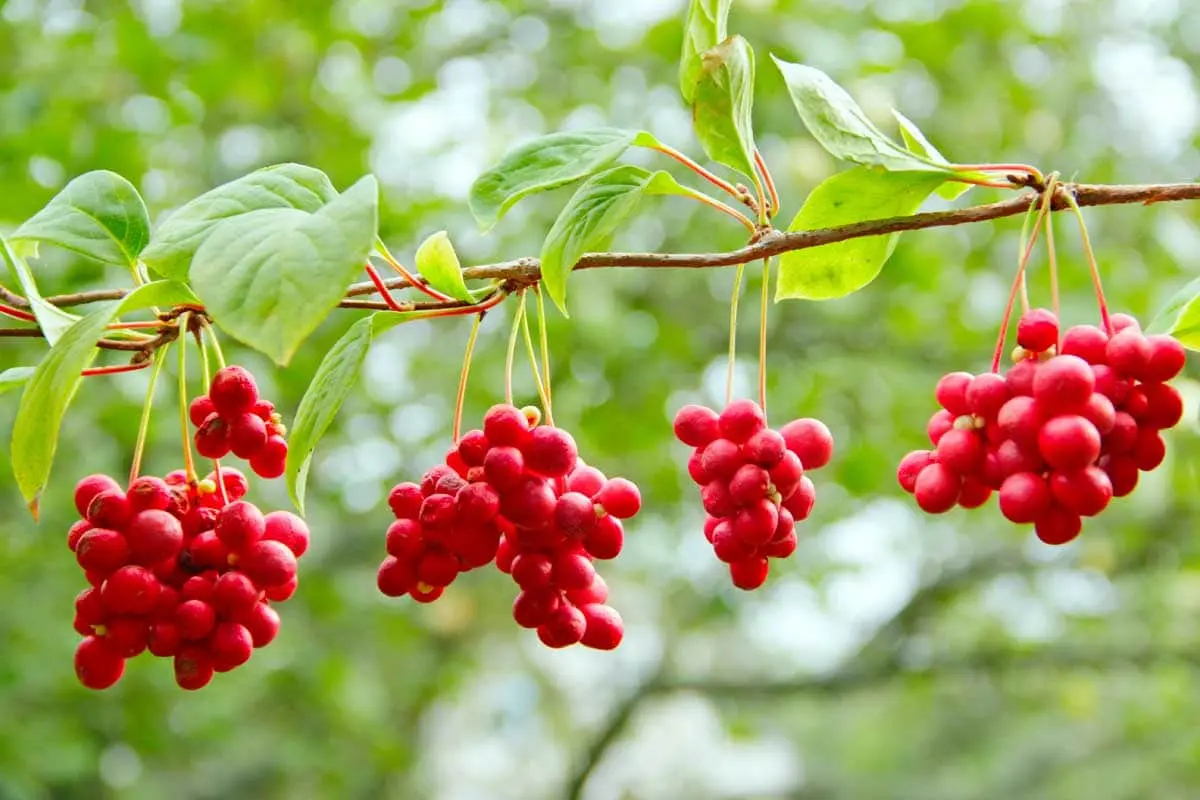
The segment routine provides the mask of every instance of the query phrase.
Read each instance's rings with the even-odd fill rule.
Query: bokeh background
[[[721,401],[730,271],[591,270],[571,279],[571,319],[552,323],[556,421],[574,431],[587,461],[640,482],[646,501],[619,560],[601,567],[629,632],[618,652],[547,651],[508,617],[515,586],[494,570],[469,574],[432,607],[382,599],[374,587],[393,482],[417,476],[444,452],[467,321],[436,321],[395,328],[372,349],[361,383],[317,453],[309,491],[314,545],[278,641],[198,694],[175,689],[168,662],[139,658],[116,688],[99,694],[79,688],[72,672],[71,602],[84,581],[64,544],[74,480],[93,471],[127,471],[145,376],[89,379],[70,410],[40,525],[26,515],[5,455],[0,458],[0,799],[337,798],[839,799],[1190,798],[1200,795],[1198,461],[1196,367],[1180,383],[1189,403],[1166,464],[1065,548],[1047,549],[988,509],[924,518],[895,485],[894,464],[923,443],[934,383],[947,370],[985,370],[1016,257],[1019,218],[907,235],[879,281],[843,301],[774,305],[769,316],[771,421],[811,415],[827,420],[839,443],[835,463],[816,475],[820,501],[795,554],[755,593],[736,592],[700,534],[701,509],[668,423],[681,403]],[[478,235],[464,203],[471,180],[513,144],[545,131],[602,124],[644,128],[687,152],[699,153],[675,84],[684,5],[680,0],[606,0],[288,3],[277,0],[0,1],[0,230],[11,230],[79,172],[106,167],[130,177],[158,214],[221,182],[268,163],[293,160],[320,166],[342,188],[370,170],[382,180],[384,237],[403,260],[425,234],[447,228],[470,264],[535,253],[565,193],[527,200],[488,237]],[[759,140],[781,186],[785,224],[811,187],[838,168],[803,132],[767,51],[829,71],[889,130],[892,105],[914,118],[953,160],[1026,161],[1090,182],[1162,182],[1198,176],[1200,5],[1176,0],[751,0],[736,3],[730,24],[757,48]],[[1148,319],[1200,264],[1200,206],[1088,210],[1112,306]],[[620,250],[716,251],[740,245],[740,227],[682,199],[656,200],[614,242]],[[326,349],[357,316],[343,311],[325,323],[286,370],[226,343],[288,417]],[[501,397],[507,310],[487,317],[467,402],[468,421]],[[44,294],[124,284],[120,272],[48,251],[35,266]],[[1075,228],[1065,216],[1058,224],[1068,322],[1096,320]],[[180,465],[170,381],[161,387],[147,467],[161,474]],[[754,386],[757,315],[753,301],[743,309],[739,393]],[[36,363],[43,345],[4,343],[0,368]],[[253,487],[262,506],[288,507],[279,481]],[[1043,256],[1031,276],[1035,301],[1048,301]],[[0,430],[10,431],[17,396],[0,397]],[[519,364],[518,391],[533,400],[528,372]],[[976,189],[959,203],[996,199],[997,192]]]

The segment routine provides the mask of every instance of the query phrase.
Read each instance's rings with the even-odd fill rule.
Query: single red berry
[[[546,621],[537,627],[537,634],[542,643],[551,648],[563,648],[580,642],[584,635],[587,624],[586,620],[582,612],[572,604],[563,601],[548,617]]]
[[[133,658],[145,651],[148,645],[150,630],[150,625],[145,618],[127,616],[110,619],[105,626],[104,640],[117,654],[125,658]]]
[[[293,552],[280,541],[262,540],[251,545],[242,553],[238,566],[256,585],[264,589],[285,584],[296,576],[297,568],[296,558]]]
[[[744,399],[731,401],[720,413],[718,417],[718,428],[723,438],[739,445],[744,443],[766,426],[765,414],[762,409],[755,401]]]
[[[551,587],[543,587],[538,589],[522,590],[514,599],[512,614],[518,625],[525,628],[536,628],[546,622],[562,603],[561,591]]]
[[[419,485],[411,482],[403,482],[394,486],[389,493],[388,502],[390,508],[397,519],[417,519],[424,498]]]
[[[944,409],[940,409],[932,415],[926,427],[926,431],[931,443],[936,446],[944,434],[953,429],[956,417],[950,412]]]
[[[749,545],[756,547],[766,544],[773,536],[778,523],[778,507],[768,499],[762,498],[754,503],[738,509],[731,521],[734,534]]]
[[[484,469],[487,480],[499,492],[504,493],[514,489],[521,484],[524,477],[524,470],[525,466],[524,457],[519,449],[509,446],[494,446],[486,455],[484,463]]]
[[[282,510],[277,510],[264,515],[264,539],[277,541],[281,542],[290,549],[297,558],[303,556],[309,547],[310,537],[309,529],[303,519],[290,512]]]
[[[789,449],[798,455],[804,468],[808,470],[818,469],[828,464],[833,455],[834,443],[832,435],[827,427],[821,421],[811,418],[801,418],[788,423],[780,431]]]
[[[816,499],[815,486],[809,476],[803,476],[799,482],[796,489],[783,503],[783,508],[790,512],[797,522],[807,519],[815,505]]]
[[[1176,377],[1185,368],[1187,356],[1185,348],[1173,337],[1165,335],[1152,335],[1146,337],[1149,349],[1143,376],[1144,380],[1151,383],[1164,383]]]
[[[74,654],[74,668],[78,679],[84,687],[96,690],[106,689],[117,683],[124,673],[125,659],[112,649],[103,639],[90,635],[81,641]]]
[[[173,622],[163,621],[150,625],[147,644],[149,651],[155,656],[161,658],[172,657],[178,653],[182,645],[183,639],[179,627]]]
[[[101,492],[93,498],[87,510],[86,518],[95,527],[116,530],[123,530],[132,515],[132,511],[126,495],[122,490],[118,490]]]
[[[212,574],[202,574],[189,577],[183,584],[180,590],[180,600],[200,600],[210,604],[213,596],[216,579]]]
[[[624,530],[620,520],[610,515],[598,518],[594,528],[584,536],[583,544],[588,553],[594,558],[601,560],[610,560],[619,555],[623,547],[624,537]]]
[[[969,373],[960,371],[947,374],[941,378],[935,388],[935,396],[938,403],[955,417],[970,413],[970,409],[966,396],[966,392],[974,377]],[[811,466],[805,460],[805,467]]]
[[[685,445],[697,448],[703,447],[720,436],[719,423],[719,416],[716,411],[704,406],[689,404],[679,409],[674,418],[673,427],[676,438]]]
[[[76,485],[74,491],[74,501],[76,509],[81,517],[86,517],[90,506],[94,498],[103,492],[121,492],[121,486],[111,477],[101,474],[94,474],[81,479]]]
[[[639,489],[634,483],[624,478],[617,477],[608,480],[594,499],[596,503],[603,507],[606,512],[620,519],[628,519],[634,516],[641,510],[641,498]]]
[[[744,462],[744,458],[738,445],[728,439],[720,438],[715,440],[705,447],[701,456],[701,465],[704,471],[715,480],[728,480]]]
[[[548,426],[539,426],[530,431],[521,448],[524,455],[526,468],[544,476],[553,478],[564,477],[574,469],[578,454],[576,442],[568,432],[559,428]]]
[[[250,659],[253,649],[253,639],[249,630],[242,625],[234,622],[220,622],[206,641],[207,648],[215,663],[227,669],[232,669],[245,663]]]
[[[434,602],[444,594],[446,587],[429,585],[418,581],[410,590],[409,593],[413,600],[419,603],[426,604]]]
[[[1122,454],[1132,452],[1136,447],[1140,428],[1137,421],[1129,414],[1123,411],[1115,412],[1113,425],[1110,431],[1102,437],[1102,451],[1111,454]]]
[[[1000,475],[1000,483],[1009,476],[1019,472],[1043,472],[1044,464],[1035,447],[1028,451],[1010,439],[1001,443],[996,449],[996,459]]]
[[[200,427],[211,414],[215,413],[215,409],[209,395],[200,395],[192,400],[189,406],[189,418],[193,426]]]
[[[1101,443],[1100,435],[1093,424],[1083,417],[1076,415],[1061,415],[1053,418],[1044,423],[1038,435],[1038,450],[1044,460],[1054,469],[1070,471],[1080,469],[1095,462],[1100,455]]]
[[[496,555],[496,564],[499,571],[506,574],[510,574],[512,564],[518,552],[517,548],[507,536],[502,536],[499,542]]]
[[[1016,396],[1007,401],[998,414],[997,421],[1004,435],[1023,448],[1035,449],[1041,428],[1038,408],[1033,398],[1025,396]]]
[[[456,450],[463,463],[470,467],[482,466],[487,453],[491,446],[483,431],[476,429],[467,432],[460,438],[456,446]]]
[[[483,418],[483,431],[489,443],[494,447],[501,446],[518,446],[524,443],[529,434],[529,424],[521,410],[511,405],[497,405],[490,408]]]
[[[1140,422],[1149,413],[1149,398],[1147,397],[1144,384],[1140,384],[1131,386],[1122,405],[1122,409],[1128,413],[1134,418]]]
[[[186,690],[192,691],[201,689],[211,681],[215,671],[212,657],[205,648],[195,645],[184,645],[174,659],[174,673],[176,682],[179,687]]]
[[[1016,363],[1011,367],[1006,375],[1006,382],[1008,386],[1010,397],[1027,396],[1032,396],[1034,382],[1043,362],[1033,359],[1027,359]]]
[[[569,590],[565,593],[568,600],[581,608],[587,604],[605,603],[609,596],[609,588],[601,575],[596,573],[591,585],[584,589]]]
[[[285,472],[288,447],[285,439],[278,435],[271,435],[257,452],[249,460],[250,468],[259,476],[266,479],[272,479],[280,477]]]
[[[1048,350],[1057,344],[1059,331],[1058,320],[1055,314],[1047,309],[1030,309],[1024,314],[1018,322],[1017,341],[1020,346],[1031,352],[1040,353]]]
[[[277,612],[271,607],[265,603],[260,602],[247,614],[242,616],[238,621],[245,626],[251,635],[253,647],[258,648],[264,647],[275,639],[280,631],[281,621]]]
[[[1144,428],[1139,431],[1138,438],[1133,454],[1139,470],[1146,472],[1151,471],[1159,467],[1165,459],[1166,451],[1165,443],[1158,431],[1152,429]]]
[[[942,464],[932,463],[924,468],[918,475],[914,488],[914,495],[919,507],[928,513],[935,514],[945,513],[957,504],[961,490],[962,480],[960,476]]]
[[[214,375],[209,390],[209,396],[215,411],[224,417],[231,418],[253,410],[259,397],[257,385],[251,373],[241,366],[231,365],[220,370]]]
[[[417,562],[417,577],[419,582],[436,587],[445,587],[451,585],[460,572],[458,561],[452,553],[439,549],[432,549],[426,551]]]
[[[982,466],[985,450],[983,442],[978,434],[974,430],[954,429],[945,434],[940,440],[935,451],[935,460],[959,475],[973,474]]]
[[[173,620],[178,627],[181,635],[185,641],[197,641],[206,638],[211,632],[215,626],[217,617],[212,605],[200,600],[188,600],[179,604],[175,610]]]
[[[253,581],[244,573],[237,571],[230,571],[220,576],[212,587],[211,603],[218,614],[223,618],[234,619],[249,613],[260,601],[260,591]]]
[[[984,505],[991,496],[992,489],[978,478],[973,476],[967,476],[963,481],[957,505],[965,509],[973,509]]]
[[[275,407],[273,403],[260,397],[255,403],[252,409],[253,413],[259,416],[266,422],[271,422],[277,416],[275,413]]]
[[[77,551],[78,543],[83,534],[94,528],[87,520],[79,520],[72,524],[68,531],[67,542],[69,549],[73,552]]]
[[[736,505],[730,493],[728,484],[720,480],[715,480],[701,488],[701,496],[702,506],[708,514],[718,517],[726,517],[735,512]]]
[[[1093,364],[1092,369],[1095,380],[1095,392],[1103,395],[1116,405],[1123,403],[1128,395],[1131,385],[1131,380],[1120,376],[1113,368],[1106,364]]]
[[[265,444],[268,437],[266,423],[258,416],[251,412],[247,412],[240,415],[227,419],[227,435],[230,448],[234,455],[240,458],[249,459],[258,453]]]
[[[554,524],[567,536],[574,539],[581,539],[595,528],[597,521],[596,509],[593,500],[580,492],[568,491],[557,498],[554,513]]]
[[[755,547],[735,534],[731,521],[722,521],[713,529],[712,542],[714,555],[723,562],[732,563],[749,558],[755,554]]]
[[[1054,357],[1043,363],[1036,373],[1033,384],[1033,396],[1040,409],[1046,414],[1074,413],[1081,409],[1091,396],[1095,388],[1095,377],[1092,369],[1087,362],[1077,356],[1062,355]]]
[[[790,557],[798,547],[798,538],[794,529],[787,532],[784,536],[775,538],[760,550],[762,555],[772,558],[782,559]]]
[[[434,493],[455,496],[460,489],[466,486],[468,482],[456,472],[442,476],[436,483],[434,489]]]
[[[416,581],[415,562],[389,555],[382,562],[377,573],[377,586],[381,593],[390,597],[400,597],[409,591]]]
[[[552,584],[554,563],[546,554],[536,553],[523,553],[515,557],[511,567],[511,575],[513,579],[524,591],[549,586]]]
[[[492,521],[499,514],[501,500],[500,495],[489,483],[473,483],[463,486],[454,497],[458,523],[466,525],[481,525]]]
[[[1044,514],[1051,504],[1053,499],[1050,487],[1046,480],[1038,474],[1027,472],[1012,474],[1005,480],[999,491],[999,506],[1002,514],[1012,522],[1020,524],[1032,523]]]
[[[591,561],[584,553],[567,551],[558,553],[554,559],[552,575],[554,585],[563,590],[581,590],[590,587],[597,573]]]
[[[1103,394],[1093,393],[1078,413],[1093,424],[1102,437],[1112,431],[1116,423],[1116,410],[1111,400]]]
[[[1128,329],[1132,329],[1141,333],[1141,328],[1140,324],[1136,318],[1129,314],[1117,312],[1111,315],[1109,321],[1114,332],[1118,333]]]
[[[1115,333],[1106,345],[1106,355],[1107,363],[1123,376],[1141,379],[1147,370],[1151,353],[1151,346],[1140,330],[1130,327]]]
[[[213,530],[198,533],[188,546],[187,556],[193,566],[200,568],[219,568],[227,565],[230,551]]]
[[[579,642],[589,648],[601,650],[612,650],[619,646],[623,638],[624,630],[623,620],[617,611],[609,606],[603,604],[603,600],[578,606],[585,620],[585,630]]]
[[[1147,409],[1141,420],[1145,425],[1157,429],[1169,429],[1175,427],[1183,418],[1184,408],[1182,396],[1172,385],[1162,383],[1145,384],[1141,387],[1147,399]]]
[[[163,479],[151,476],[142,476],[132,481],[126,495],[132,514],[147,510],[167,510],[172,506],[173,492]]]
[[[748,439],[743,446],[743,454],[748,461],[769,470],[779,464],[787,451],[787,444],[782,434],[769,428],[763,428]]]
[[[766,470],[753,464],[745,464],[737,470],[729,481],[728,486],[728,495],[735,505],[741,506],[754,503],[766,497],[770,484],[770,478]]]
[[[107,575],[128,563],[130,555],[129,548],[124,536],[116,531],[102,528],[93,528],[80,537],[76,550],[77,561],[83,569]]]
[[[255,505],[247,501],[240,500],[231,503],[220,511],[214,529],[217,538],[232,552],[242,551],[262,539],[266,525],[264,516]]]
[[[769,573],[769,563],[766,557],[752,557],[729,564],[730,576],[735,587],[748,591],[759,588],[765,583]]]
[[[1060,354],[1077,356],[1094,365],[1106,364],[1106,348],[1109,338],[1105,332],[1096,326],[1088,325],[1079,325],[1068,329],[1065,333],[1059,350]]]
[[[567,479],[567,491],[580,493],[590,498],[594,498],[607,480],[606,476],[599,470],[593,467],[580,464]]]
[[[1008,384],[1005,378],[997,373],[981,373],[973,378],[966,391],[965,397],[970,413],[986,418],[994,418],[1004,404],[1009,398]]]
[[[125,530],[125,537],[130,550],[132,560],[137,564],[151,565],[178,555],[183,546],[184,533],[181,521],[164,510],[150,509],[139,513],[131,519]]]
[[[501,512],[510,521],[517,526],[539,527],[552,521],[557,498],[551,486],[543,479],[527,476],[515,487],[501,496]]]
[[[804,476],[804,469],[800,457],[788,449],[779,463],[770,469],[769,474],[770,481],[782,498],[786,499],[793,494]]]
[[[194,436],[194,440],[198,453],[205,458],[217,459],[225,457],[229,453],[231,448],[228,425],[225,419],[214,412],[201,424]]]
[[[385,540],[385,547],[388,554],[400,559],[414,560],[420,552],[422,547],[422,531],[420,523],[411,519],[397,519],[387,529]]]
[[[933,461],[933,452],[926,450],[917,450],[906,454],[900,462],[897,471],[897,480],[906,493],[912,494],[915,490],[916,480],[921,471]]]
[[[269,601],[276,603],[284,602],[292,597],[295,593],[298,587],[298,576],[293,576],[291,579],[284,583],[273,586],[265,587],[264,592],[265,598]]]
[[[1070,472],[1055,471],[1050,477],[1050,487],[1056,502],[1065,509],[1085,517],[1095,516],[1107,507],[1113,496],[1113,488],[1111,480],[1107,474],[1097,466],[1088,466],[1081,470]]]
[[[1057,505],[1052,505],[1035,521],[1035,535],[1044,543],[1050,545],[1060,545],[1070,542],[1078,536],[1082,529],[1082,521],[1079,515],[1067,509]]]

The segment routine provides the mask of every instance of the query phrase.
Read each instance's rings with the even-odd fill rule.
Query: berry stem
[[[522,317],[521,326],[533,377],[539,398],[545,413],[546,424],[553,426],[553,416],[547,389],[544,383],[538,366],[537,357],[529,324],[529,316],[526,312]]]
[[[1072,191],[1067,191],[1063,194],[1079,224],[1082,244],[1088,264],[1097,300],[1103,328],[1109,336],[1113,335],[1114,331],[1110,317],[1096,258],[1093,249],[1083,213]]]
[[[133,454],[129,478],[130,484],[139,476],[142,458],[152,412],[156,383],[164,363],[170,344],[156,351],[145,397]]]
[[[36,315],[5,304],[0,303],[0,314],[19,320],[31,322],[36,322]]]
[[[754,155],[756,166],[761,173],[770,201],[769,216],[774,217],[780,209],[780,201],[776,186],[771,173],[761,153],[756,149]]]
[[[404,278],[415,288],[436,300],[446,302],[454,299],[432,288],[418,278],[394,258],[381,239],[377,237],[375,247],[378,253],[391,268]]]
[[[1051,292],[1052,309],[1056,319],[1060,317],[1060,302],[1056,251],[1054,239],[1054,223],[1053,216],[1049,212],[1057,185],[1057,173],[1052,173],[1049,177],[1043,196],[1042,205],[1045,216],[1045,233]],[[1058,340],[1061,342],[1061,332]]]
[[[218,337],[214,328],[207,322],[204,323],[204,332],[211,340],[213,347],[214,354],[216,357],[218,369],[225,369],[226,363]]]
[[[1043,221],[1049,209],[1048,205],[1040,208],[1035,220],[1028,240],[1021,255],[1016,276],[1013,283],[1002,320],[997,343],[993,357],[991,369],[992,373],[998,373],[1003,354],[1008,329],[1018,293],[1023,283],[1028,263],[1038,236]]]
[[[1028,244],[1031,226],[1039,211],[1038,203],[1031,203],[1028,210],[1024,216],[1019,240],[1020,244],[1018,255],[1018,271],[1020,274],[1022,311],[1028,313],[1030,306],[1027,278],[1026,274],[1020,270],[1020,260]]]
[[[82,377],[92,377],[96,376],[117,374],[131,372],[143,369],[150,366],[150,361],[140,362],[141,363],[118,365],[83,369],[80,373]]]
[[[178,377],[178,387],[180,418],[180,426],[184,460],[185,472],[189,486],[195,486],[197,478],[191,447],[189,432],[186,361],[186,347],[181,344],[179,348]],[[188,314],[186,311],[180,318],[180,325],[186,330]]]
[[[551,368],[550,364],[547,323],[548,319],[545,311],[544,298],[539,285],[534,285],[533,290],[537,297],[538,323],[542,364],[547,398],[552,406]],[[553,412],[549,404],[546,409],[548,421]]]
[[[208,349],[204,337],[199,329],[194,329],[193,333],[201,359],[203,384],[206,392],[211,382],[210,367]]]
[[[506,354],[505,373],[505,402],[512,406],[514,401],[513,384],[513,373],[516,345],[519,334],[521,322],[525,309],[525,296],[523,290],[519,295],[519,300],[515,311]]]
[[[399,312],[405,312],[413,310],[411,304],[403,304],[398,302],[392,295],[390,291],[373,265],[368,262],[364,267],[371,281],[375,286],[382,297],[384,301],[391,310]]]
[[[739,200],[743,200],[745,196],[737,190],[735,186],[712,173],[684,154],[667,145],[656,142],[649,147],[679,162],[705,180],[716,186]]]
[[[463,408],[473,352],[476,342],[483,315],[479,314],[475,316],[466,346],[457,392],[452,431],[452,439],[456,444],[460,437]]]
[[[105,328],[112,331],[119,330],[133,330],[156,329],[164,326],[164,322],[157,321],[140,321],[117,323],[111,323]]]
[[[729,349],[726,392],[726,405],[732,402],[736,356],[736,341],[737,317],[740,292],[744,274],[745,264],[739,264],[736,271],[731,299]]]
[[[694,199],[736,219],[752,233],[757,231],[754,221],[736,209],[702,192],[686,187],[682,187],[684,196]]]
[[[765,258],[763,264],[760,311],[759,369],[758,376],[759,404],[765,416],[767,407],[767,321],[769,305],[770,259]]]

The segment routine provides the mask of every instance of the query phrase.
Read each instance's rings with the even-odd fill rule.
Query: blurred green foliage
[[[443,454],[467,321],[403,325],[382,337],[313,465],[308,509],[315,542],[277,642],[196,695],[176,690],[167,664],[143,656],[112,691],[88,693],[72,675],[71,600],[84,582],[62,541],[73,516],[69,489],[82,474],[128,470],[144,376],[89,379],[68,416],[40,525],[28,519],[5,458],[0,480],[0,798],[589,798],[1192,798],[1200,785],[1195,615],[1200,609],[1195,371],[1182,381],[1189,417],[1171,437],[1168,464],[1087,528],[1079,543],[1050,552],[988,510],[920,518],[894,484],[894,463],[922,443],[936,378],[945,371],[985,369],[1015,259],[1020,220],[905,235],[878,282],[843,301],[773,305],[769,322],[772,420],[819,415],[834,429],[840,452],[818,479],[819,504],[796,554],[753,596],[735,592],[701,536],[699,504],[669,430],[670,415],[682,402],[720,400],[730,271],[592,270],[572,277],[571,318],[552,321],[556,422],[572,429],[588,462],[639,481],[647,501],[620,560],[603,566],[629,633],[619,652],[547,652],[509,619],[512,583],[494,572],[468,575],[432,607],[383,600],[374,588],[392,482],[418,475]],[[465,205],[470,181],[516,142],[556,128],[608,124],[644,128],[685,151],[699,153],[677,88],[682,2],[277,2],[7,0],[0,7],[0,224],[10,231],[74,175],[102,167],[128,176],[158,213],[260,165],[295,159],[324,169],[340,189],[373,171],[384,189],[383,236],[404,261],[426,234],[449,229],[465,264],[534,254],[566,193],[526,201],[484,239]],[[749,1],[735,5],[730,26],[757,49],[827,70],[889,131],[891,105],[903,110],[954,161],[1025,161],[1094,183],[1186,180],[1198,174],[1200,6],[1123,0],[855,0],[841,3]],[[1146,318],[1195,271],[1200,218],[1195,207],[1109,208],[1087,212],[1112,305]],[[818,181],[839,168],[804,134],[778,75],[760,69],[756,137],[780,184],[786,221]],[[714,252],[741,244],[739,226],[679,199],[661,199],[617,237],[618,249]],[[326,349],[358,315],[346,311],[327,321],[286,370],[228,344],[287,416]],[[502,395],[505,312],[485,322],[466,408],[471,421]],[[45,294],[123,285],[121,271],[47,251],[35,267]],[[1096,314],[1074,228],[1059,220],[1065,319],[1091,322]],[[146,466],[160,474],[180,465],[172,381],[161,385]],[[757,318],[751,301],[743,311],[739,391],[752,390]],[[36,364],[43,345],[5,342],[0,367]],[[262,506],[287,507],[281,481],[253,488]],[[1043,260],[1030,276],[1035,303],[1049,299]],[[0,401],[0,430],[10,430],[17,397]],[[598,739],[616,714],[615,740]]]

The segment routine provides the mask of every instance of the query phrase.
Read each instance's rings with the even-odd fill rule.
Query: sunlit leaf
[[[460,262],[446,231],[438,231],[424,240],[418,248],[415,257],[416,267],[421,276],[425,278],[434,289],[464,302],[473,303],[474,299],[463,278]]]

